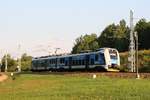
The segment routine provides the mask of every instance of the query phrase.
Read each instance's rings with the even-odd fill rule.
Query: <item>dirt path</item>
[[[0,82],[1,82],[5,81],[8,77],[8,76],[2,73],[0,73]]]

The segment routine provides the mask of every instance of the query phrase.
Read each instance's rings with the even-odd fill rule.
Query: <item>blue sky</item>
[[[50,51],[53,53],[55,48],[59,47],[60,48],[59,52],[70,52],[73,45],[75,39],[81,35],[95,33],[99,36],[101,31],[108,25],[112,23],[118,23],[121,19],[125,19],[129,25],[129,12],[131,8],[134,12],[134,16],[138,19],[145,18],[150,21],[150,16],[149,12],[150,6],[149,7],[150,1],[148,0],[0,0],[0,50],[1,56],[6,50],[14,56],[18,56],[17,50],[17,46],[21,43],[21,53],[26,52],[31,55],[36,56],[42,55],[46,55],[49,53],[46,51]]]

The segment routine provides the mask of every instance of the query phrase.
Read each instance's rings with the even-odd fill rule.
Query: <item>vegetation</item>
[[[96,79],[92,79],[92,76],[84,75],[54,75],[26,74],[21,74],[19,77],[18,75],[14,81],[10,79],[4,82],[5,83],[0,83],[0,96],[1,100],[52,100],[149,100],[150,98],[149,92],[150,88],[150,80],[148,79],[142,79],[138,80],[134,79],[126,79],[110,78],[102,76],[98,76]]]
[[[86,50],[92,50],[93,51],[99,48],[98,42],[97,39],[97,35],[93,33],[94,34],[89,35],[85,34],[87,35],[83,36],[82,35],[78,38],[74,41],[76,41],[73,48],[72,53],[79,53]]]
[[[136,25],[135,29],[137,32],[139,36],[139,49],[150,49],[150,43],[149,45],[150,41],[150,22],[148,22],[144,19],[141,19]]]
[[[24,53],[21,58],[21,69],[25,71],[25,70],[29,70],[31,66],[31,63],[32,57],[27,55],[28,54]],[[15,71],[18,65],[18,58],[16,61],[14,58],[13,59],[9,53],[7,56],[8,70],[9,71]],[[2,61],[1,70],[4,71],[5,69],[5,60],[6,56],[5,55],[2,59]]]
[[[138,57],[139,59],[138,60],[139,72],[150,72],[150,50],[141,50],[137,53],[139,54]],[[124,71],[128,71],[128,67],[127,69],[128,63],[128,58],[127,60],[128,56],[128,52],[123,52],[125,53],[120,53],[121,63],[121,70]]]
[[[8,54],[7,57],[7,62],[8,70],[10,71],[14,71],[17,66],[17,61],[12,58],[10,54]],[[1,71],[4,71],[5,69],[5,64],[6,54],[2,59]]]
[[[118,25],[112,24],[105,28],[103,32],[101,34],[98,39],[98,41],[101,47],[107,47],[116,48],[120,51],[127,51],[128,49],[129,40],[128,42],[129,36],[129,29],[127,25],[126,27],[126,22],[123,20],[122,19]]]
[[[111,24],[109,25],[101,32],[99,37],[98,37],[94,34],[89,35],[81,36],[78,38],[76,40],[72,50],[72,53],[78,53],[84,50],[91,50],[93,51],[98,48],[105,47],[109,47],[116,48],[121,52],[128,51],[129,41],[129,35],[130,31],[128,26],[126,24],[125,20],[121,20],[119,24]],[[150,22],[148,22],[144,19],[142,19],[138,21],[135,27],[135,31],[137,31],[139,38],[139,48],[140,50],[145,49],[150,49],[150,44],[149,46],[150,40]]]

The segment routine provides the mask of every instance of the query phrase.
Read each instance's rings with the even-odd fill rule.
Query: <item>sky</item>
[[[72,49],[76,38],[82,35],[88,34],[95,33],[99,36],[102,30],[108,25],[114,23],[118,23],[121,19],[125,19],[128,25],[129,23],[129,14],[130,10],[133,10],[135,19],[135,23],[136,21],[142,18],[146,18],[150,22],[150,14],[149,12],[150,8],[149,3],[150,5],[150,0],[0,0],[0,56],[3,56],[6,52],[10,54],[14,57],[16,57],[23,53],[26,53],[32,56],[44,56],[49,54],[53,54],[56,48],[60,48],[57,53],[69,53]],[[21,46],[20,50],[18,49],[20,44]]]

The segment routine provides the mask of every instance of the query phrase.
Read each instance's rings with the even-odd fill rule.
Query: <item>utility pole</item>
[[[7,52],[6,50],[5,59],[5,72],[7,72],[8,67],[7,56]]]
[[[1,73],[1,69],[2,63],[0,58],[0,60],[0,71]]]
[[[134,35],[133,36],[134,32],[133,17],[133,13],[131,9],[130,14],[130,40],[129,51],[129,55],[128,59],[129,63],[129,67],[131,72],[135,72],[135,46]]]
[[[21,45],[19,43],[18,48],[18,62],[17,71],[20,72],[21,72]]]
[[[136,41],[135,44],[136,42],[136,76],[138,80],[140,77],[138,70],[138,36],[137,32],[134,32],[134,36]]]

